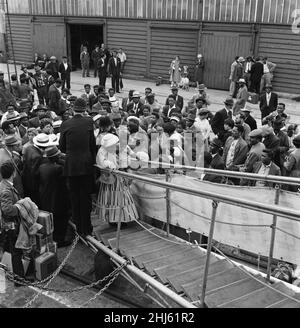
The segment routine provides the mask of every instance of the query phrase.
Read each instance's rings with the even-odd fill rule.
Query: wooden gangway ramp
[[[206,251],[198,247],[189,245],[172,236],[168,237],[162,231],[143,223],[147,230],[136,224],[131,225],[127,228],[122,228],[119,246],[121,255],[126,259],[130,259],[135,266],[156,279],[197,306],[201,297],[203,278],[206,259]],[[287,287],[284,283],[278,282],[269,286],[261,275],[247,274],[240,268],[231,263],[226,259],[221,259],[212,252],[207,283],[205,302],[208,307],[235,308],[300,308],[300,294]],[[117,246],[116,231],[106,230],[96,231],[97,238],[106,246],[115,251]]]

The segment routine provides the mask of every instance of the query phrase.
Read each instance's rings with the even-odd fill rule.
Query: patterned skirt
[[[118,223],[121,215],[121,222],[130,222],[138,219],[138,212],[135,205],[133,198],[130,192],[128,183],[122,178],[116,176],[114,184],[109,184],[101,182],[97,201],[97,205],[96,214],[100,220],[109,222],[110,223]]]

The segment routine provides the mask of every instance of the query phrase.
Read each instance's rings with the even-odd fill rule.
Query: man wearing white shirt
[[[277,65],[268,60],[268,58],[264,56],[263,61],[264,69],[264,73],[262,77],[261,84],[261,93],[262,93],[265,87],[265,85],[268,85],[272,83],[273,78],[273,74],[275,69]]]
[[[118,54],[118,58],[120,59],[121,63],[121,73],[123,74],[125,68],[126,60],[127,62],[127,57],[125,53],[122,48],[120,48]]]

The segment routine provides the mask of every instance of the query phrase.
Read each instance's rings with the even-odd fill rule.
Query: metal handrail
[[[159,181],[154,179],[141,176],[129,173],[118,171],[113,171],[101,168],[99,165],[95,165],[100,169],[125,178],[137,180],[143,182],[163,188],[173,190],[178,192],[185,193],[196,196],[224,203],[230,204],[234,206],[238,206],[252,210],[282,217],[284,217],[297,222],[300,222],[300,211],[293,210],[274,205],[263,204],[255,201],[248,200],[237,198],[233,198],[229,196],[201,190],[196,190],[186,187],[170,183]]]
[[[202,174],[206,174],[219,175],[226,177],[245,179],[250,180],[257,181],[270,182],[276,184],[284,184],[289,185],[300,186],[300,178],[295,178],[280,176],[265,175],[261,175],[253,173],[238,172],[234,171],[221,170],[211,169],[200,167],[187,166],[151,161],[143,162],[143,164],[153,165],[158,168],[159,167],[167,169],[174,169],[189,170],[196,171]],[[132,159],[130,161],[136,161],[138,160]],[[142,168],[147,168],[146,166]]]

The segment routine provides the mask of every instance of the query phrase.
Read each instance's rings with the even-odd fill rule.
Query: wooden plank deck
[[[132,260],[135,265],[176,292],[192,302],[199,301],[201,296],[204,271],[206,260],[206,254],[204,250],[180,242],[173,236],[167,237],[164,232],[143,223],[148,228],[160,237],[156,236],[138,226],[131,225],[126,230],[126,227],[121,230],[120,245],[120,253],[125,257]],[[228,260],[221,260],[212,254],[209,268],[207,285],[206,290],[206,306],[211,307],[234,308],[284,308],[291,307],[300,308],[300,303],[286,296],[289,295],[300,300],[300,294],[295,296],[294,293],[283,284],[275,284],[271,286],[276,289],[274,290],[268,287],[265,283],[262,277],[253,277],[227,261]],[[116,232],[109,228],[105,230],[96,232],[98,239],[115,251],[116,247]],[[284,296],[277,291],[283,291]]]

